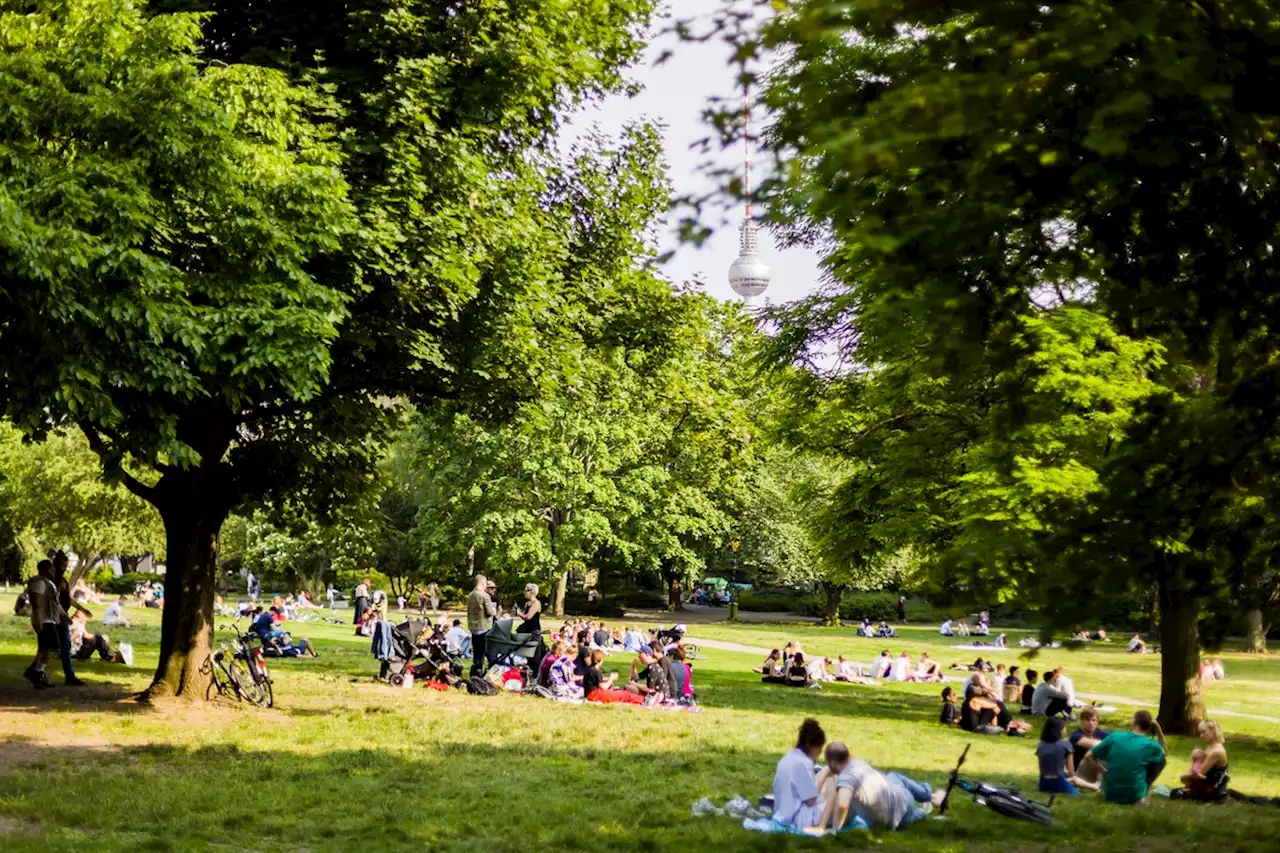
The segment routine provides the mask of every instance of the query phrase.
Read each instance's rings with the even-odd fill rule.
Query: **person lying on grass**
[[[844,742],[834,741],[826,747],[826,767],[818,777],[817,784],[822,797],[823,809],[821,819],[815,826],[806,828],[806,834],[821,835],[828,831],[837,832],[851,825],[858,816],[870,827],[896,830],[905,828],[927,816],[941,800],[943,792],[933,792],[928,784],[917,781],[897,772],[882,773],[861,759],[852,758]]]
[[[1144,801],[1151,785],[1166,766],[1167,745],[1161,728],[1148,711],[1140,710],[1134,714],[1132,725],[1128,731],[1114,732],[1093,748],[1092,754],[1105,768],[1101,789],[1107,802],[1119,804],[1132,804]]]
[[[1218,723],[1206,719],[1198,725],[1198,734],[1207,746],[1192,751],[1190,771],[1179,778],[1183,786],[1170,792],[1172,798],[1208,802],[1220,802],[1227,798],[1228,761],[1222,729]]]

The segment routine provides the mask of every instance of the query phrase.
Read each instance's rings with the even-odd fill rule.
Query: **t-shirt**
[[[446,650],[451,653],[461,653],[464,640],[468,638],[469,634],[459,625],[451,627],[445,634]]]
[[[771,791],[774,799],[773,820],[785,825],[800,828],[816,825],[821,818],[820,792],[817,787],[812,759],[798,748],[794,748],[781,758],[777,765]],[[815,801],[813,805],[805,805],[810,800]]]
[[[1102,789],[1106,801],[1121,804],[1135,803],[1145,796],[1148,788],[1147,777],[1147,767],[1158,764],[1164,757],[1164,752],[1157,741],[1131,731],[1120,731],[1111,734],[1093,749],[1094,757],[1107,764],[1107,772],[1103,778]]]
[[[1066,776],[1066,760],[1073,752],[1073,748],[1070,742],[1066,740],[1047,742],[1042,740],[1037,744],[1036,753],[1039,760],[1040,775],[1044,778]]]
[[[103,625],[112,625],[121,623],[124,619],[121,604],[117,601],[111,603],[106,609],[104,613],[103,620]]]
[[[593,665],[587,668],[583,675],[582,685],[584,694],[588,696],[597,689],[599,688],[603,680],[602,674],[598,666]]]
[[[63,611],[58,602],[58,592],[56,586],[46,578],[36,574],[28,581],[27,590],[36,609],[34,614],[35,620],[41,624],[58,624],[62,617]]]
[[[884,775],[861,759],[852,758],[849,763],[836,777],[837,790],[844,789],[850,790],[856,811],[868,824],[894,829],[900,825],[911,809],[914,801],[908,792],[900,785],[891,783]]]
[[[955,704],[950,702],[944,702],[942,708],[940,716],[940,723],[948,725],[955,724],[959,718],[959,711]]]
[[[604,629],[599,629],[594,633],[593,638],[595,645],[601,648],[609,646],[611,639],[609,632]]]
[[[261,636],[265,637],[269,633],[275,631],[274,619],[273,614],[269,611],[265,611],[255,618],[252,624],[252,630]]]
[[[1088,749],[1080,745],[1080,741],[1086,736],[1082,729],[1078,729],[1069,735],[1069,741],[1073,748],[1074,752],[1073,758],[1074,766],[1078,769],[1089,751]],[[1092,734],[1092,739],[1101,741],[1106,738],[1110,733],[1100,728]]]
[[[1023,686],[1022,691],[1022,705],[1026,708],[1030,708],[1032,705],[1034,694],[1034,685],[1028,684]]]

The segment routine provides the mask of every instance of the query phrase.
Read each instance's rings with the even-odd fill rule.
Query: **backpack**
[[[491,696],[499,694],[499,690],[489,682],[479,677],[472,677],[466,683],[467,689],[470,694],[475,695]]]

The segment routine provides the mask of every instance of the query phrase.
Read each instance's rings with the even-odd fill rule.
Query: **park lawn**
[[[905,832],[812,839],[748,834],[731,818],[691,818],[688,806],[701,795],[722,802],[735,793],[753,797],[767,790],[776,759],[791,745],[800,719],[811,714],[867,761],[939,784],[965,744],[973,745],[966,771],[974,777],[1029,787],[1034,784],[1033,740],[978,737],[936,726],[936,686],[830,687],[821,691],[762,686],[747,670],[758,662],[755,654],[704,648],[694,670],[704,712],[696,714],[613,707],[570,707],[532,698],[399,690],[374,683],[367,641],[350,636],[350,627],[311,622],[294,628],[318,641],[321,659],[274,662],[277,708],[265,711],[232,705],[142,707],[126,697],[144,686],[156,655],[158,613],[130,609],[140,626],[111,633],[136,644],[136,668],[94,663],[80,668],[91,687],[35,692],[19,680],[33,644],[24,619],[0,616],[0,851],[310,851],[462,849],[489,850],[818,850],[868,847],[909,851],[1184,851],[1190,849],[1273,851],[1280,831],[1280,809],[1236,805],[1205,807],[1156,799],[1150,808],[1104,806],[1093,796],[1054,805],[1062,826],[1056,830],[1008,821],[966,800],[957,800],[948,820],[925,822]],[[1225,716],[1235,788],[1280,797],[1280,723]],[[1131,658],[1111,649],[1056,653],[1074,674],[1079,691],[1154,698],[1158,660]],[[849,631],[802,626],[716,624],[691,629],[694,637],[755,647],[776,645],[779,637],[797,637],[814,652],[850,652],[869,662],[882,641],[855,639]],[[1237,693],[1275,695],[1280,679],[1274,664],[1227,657],[1228,674],[1249,686],[1214,685],[1211,707]],[[891,648],[927,649],[950,664],[935,633],[909,630]],[[1185,766],[1192,742],[1174,738],[1168,782]],[[1243,695],[1232,701],[1262,717],[1266,705]]]

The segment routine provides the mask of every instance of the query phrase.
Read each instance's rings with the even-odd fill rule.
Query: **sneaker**
[[[33,685],[36,689],[50,689],[56,686],[49,681],[46,671],[36,671],[31,681]]]
[[[23,673],[23,678],[34,684],[37,681],[39,673],[35,668],[35,664],[31,664]]]
[[[84,686],[87,682],[74,676],[72,676],[65,679],[65,685],[73,687]]]

